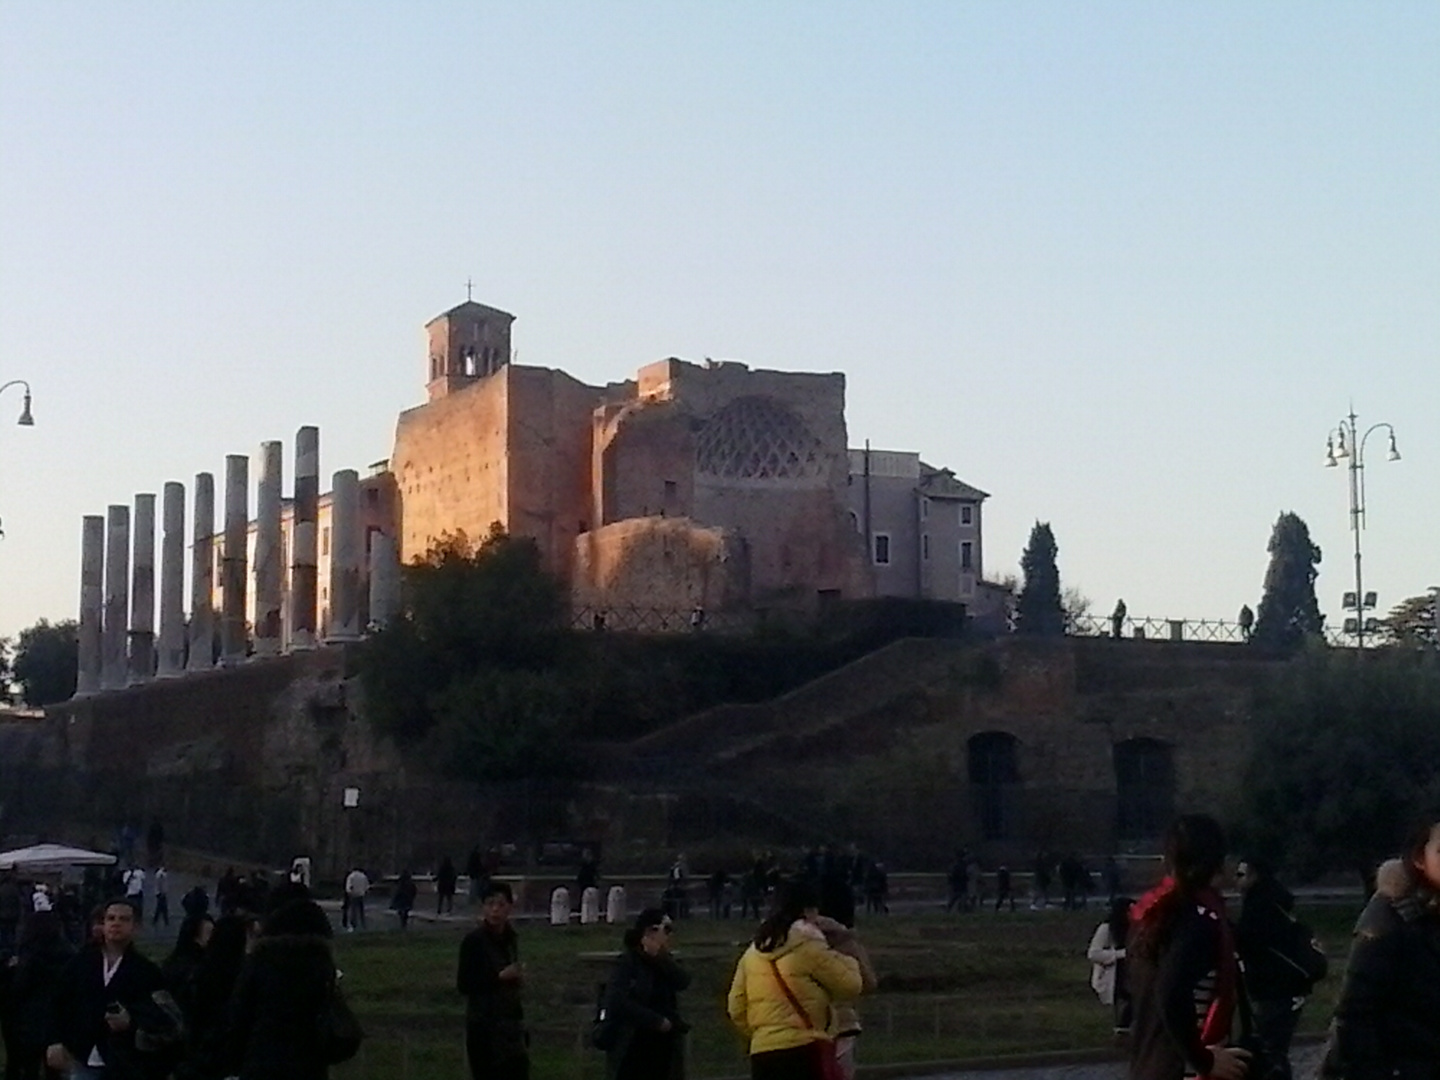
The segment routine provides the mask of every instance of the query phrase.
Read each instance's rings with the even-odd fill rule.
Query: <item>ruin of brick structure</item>
[[[232,453],[225,462],[222,518],[217,524],[213,473],[197,474],[191,506],[190,617],[182,635],[185,487],[169,481],[159,577],[163,596],[159,649],[155,626],[155,497],[136,495],[133,529],[125,507],[112,508],[108,527],[87,519],[80,623],[85,629],[79,695],[274,655],[357,639],[398,609],[398,571],[449,534],[480,542],[494,526],[537,543],[546,567],[566,583],[576,610],[704,612],[706,617],[774,611],[814,612],[830,600],[899,595],[974,604],[984,593],[980,538],[982,492],[911,453],[848,448],[844,374],[758,370],[734,361],[694,363],[672,358],[641,367],[634,379],[597,388],[556,369],[513,364],[510,313],[468,300],[427,323],[427,401],[399,413],[391,456],[366,470],[338,469],[329,492],[321,493],[317,428],[300,428],[289,464],[285,444],[267,439],[255,459]]]

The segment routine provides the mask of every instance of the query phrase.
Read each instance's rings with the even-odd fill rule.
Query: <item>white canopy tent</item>
[[[52,843],[44,843],[0,853],[0,870],[13,870],[34,873],[54,873],[73,867],[113,865],[116,861],[116,856]]]

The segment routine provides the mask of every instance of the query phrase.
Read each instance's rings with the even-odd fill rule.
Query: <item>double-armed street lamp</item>
[[[1352,406],[1351,411],[1331,432],[1327,439],[1326,467],[1337,467],[1338,459],[1345,458],[1348,466],[1350,516],[1354,545],[1355,591],[1344,598],[1344,610],[1354,612],[1354,618],[1345,620],[1345,632],[1354,632],[1357,648],[1363,648],[1366,633],[1378,631],[1378,622],[1373,618],[1367,621],[1365,612],[1376,608],[1377,598],[1374,592],[1363,592],[1361,533],[1365,525],[1366,507],[1364,477],[1366,440],[1377,430],[1383,429],[1388,433],[1389,443],[1386,458],[1390,461],[1400,461],[1393,425],[1383,422],[1372,425],[1361,434],[1358,429],[1357,418]]]

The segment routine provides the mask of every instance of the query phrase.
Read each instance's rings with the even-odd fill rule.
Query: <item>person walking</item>
[[[408,930],[408,922],[418,894],[418,888],[411,872],[407,868],[399,876],[391,902],[391,906],[398,918],[400,930]]]
[[[762,925],[737,965],[727,999],[727,1015],[748,1042],[752,1080],[824,1080],[835,1068],[831,1005],[859,997],[863,986],[859,961],[830,947],[818,923],[820,899],[812,887],[800,881],[781,887],[776,910]]]
[[[488,878],[479,845],[473,847],[466,861],[465,872],[467,876],[468,894],[469,900],[472,906],[477,906]]]
[[[137,922],[137,929],[143,929],[144,923],[144,895],[147,876],[144,869],[137,865],[129,867],[123,878],[125,897],[134,909]]]
[[[332,928],[323,910],[312,899],[295,899],[283,903],[264,919],[260,934],[240,971],[229,1008],[229,1038],[232,1060],[238,1064],[237,1080],[325,1080],[329,1073],[319,1013],[335,988],[338,977],[331,951]]]
[[[1108,918],[1097,926],[1087,951],[1087,957],[1092,965],[1090,985],[1103,1005],[1110,1007],[1113,1016],[1114,1032],[1117,1038],[1128,1035],[1131,1027],[1132,1005],[1129,989],[1126,946],[1128,936],[1130,912],[1134,902],[1128,898],[1118,897],[1111,903]]]
[[[458,874],[451,858],[445,855],[435,873],[436,896],[436,914],[453,913],[458,881]]]
[[[1349,1080],[1431,1080],[1440,1075],[1440,899],[1440,812],[1439,808],[1421,819],[1407,838],[1400,858],[1385,862],[1377,872],[1375,892],[1358,921],[1344,981],[1334,1015],[1334,1034],[1325,1074],[1342,1076]]]
[[[163,922],[168,931],[170,924],[168,890],[168,872],[163,864],[156,869],[153,882],[154,896],[154,910],[151,922],[152,927],[157,926]]]
[[[1310,995],[1315,981],[1326,973],[1325,957],[1314,944],[1311,932],[1293,916],[1294,897],[1275,877],[1268,861],[1251,857],[1238,863],[1235,878],[1242,897],[1241,912],[1236,927],[1236,943],[1243,966],[1243,978],[1252,1002],[1257,1035],[1264,1046],[1272,1080],[1290,1080],[1292,1073],[1289,1057],[1290,1048],[1306,998]]]
[[[606,1044],[608,1080],[684,1080],[684,1035],[689,1029],[679,1014],[678,996],[690,984],[689,974],[672,958],[673,922],[659,907],[644,910],[624,936],[622,950],[611,971],[603,1000],[604,1024],[609,1026]]]
[[[165,988],[159,967],[136,951],[133,944],[139,920],[135,906],[126,900],[115,900],[103,907],[99,946],[84,949],[71,960],[57,980],[47,1035],[46,1065],[53,1070],[65,1073],[73,1080],[111,1080],[144,1071],[137,1061],[136,1034],[142,1027],[151,1033],[160,1026],[154,996]]]
[[[1134,1080],[1179,1080],[1190,1075],[1215,1080],[1244,1080],[1251,1057],[1249,1051],[1229,1046],[1233,1019],[1241,998],[1240,973],[1224,903],[1216,886],[1225,861],[1226,843],[1222,827],[1209,815],[1195,814],[1181,816],[1168,830],[1164,847],[1165,878],[1133,907],[1126,950],[1133,1001],[1130,1077]]]
[[[37,1080],[41,1077],[51,1023],[51,1015],[61,979],[75,955],[75,949],[65,937],[60,913],[52,910],[33,913],[25,922],[10,975],[9,998],[5,1011],[6,1080]]]
[[[519,959],[518,938],[510,922],[514,901],[509,883],[490,880],[481,898],[479,925],[466,936],[460,946],[456,984],[458,992],[466,998],[466,1053],[472,1080],[529,1080],[528,1036],[525,1030],[522,997],[524,974]]]
[[[998,913],[1004,904],[1008,903],[1011,913],[1016,910],[1011,873],[1007,865],[1002,865],[997,868],[996,875],[996,901],[994,910]]]
[[[354,932],[357,928],[363,930],[366,926],[365,900],[370,888],[370,880],[362,868],[355,866],[347,875],[344,882],[344,905],[342,913],[342,924],[348,932]]]
[[[223,915],[214,923],[193,977],[188,1002],[181,1000],[182,1009],[187,1008],[186,1058],[177,1072],[179,1080],[218,1080],[236,1075],[239,1067],[234,1048],[227,1040],[228,1008],[246,958],[259,934],[259,925],[247,915]]]

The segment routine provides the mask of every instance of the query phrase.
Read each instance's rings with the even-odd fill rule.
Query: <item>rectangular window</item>
[[[920,502],[920,515],[922,520],[928,520],[930,505],[930,500],[926,497],[922,496]]]
[[[970,505],[962,505],[960,508],[960,524],[964,526],[969,526],[973,524],[973,507]]]
[[[331,531],[329,527],[322,529],[321,546],[321,550],[320,554],[328,556],[330,553],[330,541]]]
[[[668,504],[676,498],[678,490],[676,481],[667,480],[663,482],[664,486],[664,497]]]
[[[970,541],[962,541],[960,547],[960,553],[961,569],[965,571],[973,570],[973,543]]]
[[[930,544],[928,534],[922,534],[922,560],[929,560],[930,556]]]
[[[876,565],[889,565],[891,560],[890,555],[890,543],[891,539],[889,533],[875,533],[873,539],[873,560]]]

